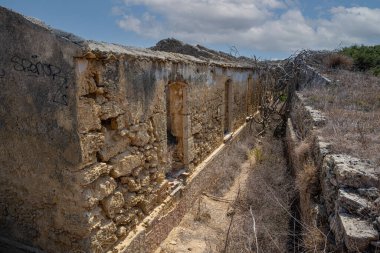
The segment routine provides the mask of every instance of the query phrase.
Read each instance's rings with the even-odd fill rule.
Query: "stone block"
[[[325,204],[328,214],[330,214],[334,212],[335,208],[335,203],[337,196],[337,188],[331,182],[332,179],[335,179],[335,175],[333,173],[333,169],[331,164],[333,159],[330,155],[327,155],[324,160],[321,173],[320,179],[323,198],[325,202]]]
[[[137,168],[143,164],[143,160],[142,160],[140,155],[132,155],[129,153],[124,153],[117,156],[110,160],[110,162],[113,166],[111,172],[111,176],[115,177],[113,178],[118,178],[123,176],[127,176],[132,173],[133,169]]]
[[[360,214],[364,212],[368,212],[370,210],[371,206],[370,202],[366,199],[352,192],[350,192],[344,189],[339,189],[338,194],[338,201],[336,202],[337,206],[337,211],[341,207],[351,212],[351,213]]]
[[[147,215],[151,212],[157,203],[158,197],[156,194],[151,194],[138,203],[138,207],[140,207],[144,214]]]
[[[121,153],[126,151],[130,145],[130,139],[125,137],[120,136],[116,133],[114,133],[110,136],[108,137],[105,144],[102,148],[98,153],[99,154],[99,158],[104,162],[108,161],[113,157]]]
[[[370,245],[371,241],[375,241],[379,239],[378,232],[374,229],[372,224],[369,222],[360,218],[346,214],[340,213],[337,218],[338,218],[338,222],[343,233],[344,238],[344,242],[349,252],[362,252]]]
[[[94,182],[89,187],[84,190],[83,195],[84,201],[82,202],[83,206],[87,208],[91,208],[98,204],[98,203],[106,197],[112,194],[116,188],[117,184],[115,180],[111,177],[107,176],[103,176]]]
[[[117,237],[116,234],[117,228],[115,224],[111,221],[109,221],[102,224],[102,225],[96,233],[94,233],[90,240],[91,240],[91,252],[104,252],[104,249],[106,249],[111,246],[117,241]]]
[[[320,111],[313,108],[309,106],[305,106],[306,111],[308,112],[313,122],[314,126],[320,127],[326,124],[326,118],[324,114]]]
[[[123,238],[127,236],[127,228],[125,226],[121,226],[117,228],[116,236],[119,238]]]
[[[88,236],[91,232],[100,227],[105,218],[102,214],[102,210],[98,207],[96,207],[88,211],[73,214],[73,213],[69,214],[65,213],[62,215],[56,216],[53,226],[56,227],[63,227],[67,230],[70,231],[77,236],[83,237]]]
[[[137,146],[142,147],[148,144],[150,139],[150,135],[148,133],[147,129],[141,129],[139,130],[133,134],[129,136],[131,140],[131,144]]]
[[[114,218],[117,213],[120,212],[120,211],[124,205],[124,197],[122,193],[120,192],[115,192],[114,194],[106,198],[101,201],[103,209],[109,218]]]
[[[373,200],[378,199],[376,198],[380,197],[380,189],[379,189],[375,187],[371,187],[369,188],[360,188],[358,189],[358,193],[362,196],[368,199]]]
[[[127,225],[133,221],[133,220],[137,218],[137,215],[133,213],[129,213],[125,214],[121,214],[117,215],[116,216],[114,219],[115,222],[117,226],[121,225]]]
[[[101,149],[104,145],[105,139],[104,135],[101,133],[88,133],[80,136],[82,156],[82,165],[84,166],[93,163],[97,161],[96,155],[97,151]]]
[[[182,134],[184,135],[180,136],[179,134],[179,137],[188,138],[191,136],[191,130],[192,132],[191,125],[191,119],[190,115],[184,115],[182,116],[183,120],[183,127]],[[180,131],[179,131],[180,133],[182,132]]]
[[[159,161],[161,164],[165,164],[167,161],[167,152],[168,154],[167,147],[167,142],[165,141],[163,141],[158,144],[157,153]]]
[[[138,203],[144,199],[144,195],[142,194],[137,194],[133,192],[131,192],[124,195],[125,201],[125,207],[128,208],[136,206]]]
[[[93,93],[95,93],[97,89],[97,86],[95,81],[94,76],[88,73],[85,78],[84,78],[79,82],[77,83],[79,84],[78,91],[79,95],[82,96]],[[87,60],[81,59],[78,60],[78,65],[82,65],[84,67],[82,68],[87,68],[88,64]]]
[[[84,216],[88,218],[88,224],[90,228],[90,231],[92,231],[97,228],[101,226],[101,224],[105,219],[105,218],[102,213],[102,211],[100,207],[97,207],[93,209],[84,213]]]
[[[118,130],[124,129],[126,126],[126,124],[127,120],[125,115],[119,115],[119,116],[115,118],[115,119],[111,121],[111,128],[115,130],[117,129]]]
[[[141,187],[145,187],[149,185],[150,183],[150,178],[149,174],[145,175],[140,175],[139,178],[139,182],[140,180]]]
[[[191,134],[193,135],[201,132],[202,129],[202,125],[199,123],[198,123],[194,125],[193,124]]]
[[[117,103],[113,101],[109,101],[101,105],[101,109],[100,116],[101,120],[105,120],[111,118],[115,118],[120,115],[124,113],[124,111]]]
[[[159,141],[163,141],[166,140],[167,131],[167,127],[166,124],[167,124],[166,120],[167,120],[165,115],[163,114],[155,114],[151,117],[151,121],[154,129],[154,134],[155,138]]]
[[[317,167],[320,169],[323,163],[323,158],[331,152],[331,144],[327,142],[324,141],[321,137],[317,136],[314,141],[313,149],[313,153]]]
[[[110,173],[111,167],[105,163],[95,163],[84,168],[80,171],[76,173],[76,180],[80,185],[84,186],[89,184],[93,182],[101,176],[101,175]]]
[[[126,184],[128,186],[128,190],[132,192],[136,192],[140,190],[141,189],[141,185],[139,181],[134,179],[135,178],[129,177],[121,177],[121,182],[122,184]]]
[[[101,128],[101,121],[99,117],[100,115],[100,106],[96,104],[94,99],[87,98],[83,97],[81,97],[78,102],[78,110],[77,108],[78,117],[77,115],[78,121],[78,129],[80,133],[85,133],[94,130],[100,130]]]
[[[184,164],[188,165],[188,164],[192,163],[191,162],[194,158],[194,138],[192,137],[188,138],[183,140],[184,144]]]
[[[347,186],[356,188],[367,187],[379,187],[379,173],[369,162],[362,160],[346,155],[332,155],[334,165],[334,173],[336,176],[337,183],[342,187]]]

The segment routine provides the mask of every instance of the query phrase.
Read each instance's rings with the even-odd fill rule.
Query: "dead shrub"
[[[307,231],[304,232],[302,237],[303,239],[303,245],[305,249],[305,252],[325,252],[326,243],[326,239],[327,239],[323,232],[315,226],[311,226],[313,227],[308,227]]]
[[[334,53],[329,55],[325,58],[324,63],[327,68],[334,69],[342,69],[351,70],[353,67],[353,62],[352,58],[349,57],[341,54]]]
[[[295,156],[299,163],[300,164],[302,165],[310,156],[311,148],[311,141],[308,139],[304,139],[306,140],[302,140],[297,147],[294,148]]]
[[[310,162],[306,162],[308,163],[305,163],[302,170],[299,170],[296,176],[296,186],[299,191],[299,192],[304,193],[311,190],[315,184],[316,184],[318,179],[317,170],[316,166]]]

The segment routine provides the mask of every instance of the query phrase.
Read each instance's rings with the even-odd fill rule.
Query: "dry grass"
[[[324,63],[327,68],[338,69],[342,69],[351,70],[353,67],[353,59],[347,56],[341,54],[335,53],[333,53],[324,58]]]
[[[317,182],[318,178],[317,169],[313,164],[309,163],[305,163],[302,170],[298,171],[295,182],[296,186],[300,193],[303,193],[310,192],[310,188]]]
[[[303,140],[294,148],[295,158],[297,159],[297,163],[300,167],[301,166],[309,159],[310,159],[311,153],[311,141],[307,138]]]
[[[212,184],[218,186],[212,188],[209,193],[215,196],[222,196],[229,188],[233,183],[236,177],[241,171],[241,165],[244,161],[248,159],[248,155],[247,150],[251,150],[255,142],[254,138],[250,138],[245,140],[238,143],[235,148],[230,150],[224,159],[222,166],[218,170],[218,176]]]
[[[250,161],[251,161],[251,166],[253,162],[260,163],[264,160],[262,149],[261,147],[255,147],[255,148],[248,150],[247,155]]]
[[[256,163],[250,172],[247,181],[245,189],[241,189],[241,193],[235,205],[235,216],[233,224],[231,228],[231,236],[228,245],[227,252],[286,252],[287,242],[289,238],[288,224],[290,219],[290,205],[294,195],[294,188],[291,177],[287,170],[287,165],[283,155],[283,150],[282,141],[274,139],[269,132],[262,141],[260,156],[262,158],[261,163]],[[254,157],[255,152],[251,151]]]
[[[325,113],[328,118],[328,123],[322,130],[322,135],[332,142],[332,147],[334,152],[345,153],[358,157],[371,160],[380,166],[380,158],[379,154],[380,146],[380,78],[362,73],[340,70],[325,74],[333,81],[333,85],[326,87],[316,87],[302,91],[311,105]]]
[[[310,226],[305,233],[302,234],[304,250],[305,253],[314,252],[312,253],[323,252],[327,252],[325,251],[326,245],[326,237],[318,228],[314,226]]]

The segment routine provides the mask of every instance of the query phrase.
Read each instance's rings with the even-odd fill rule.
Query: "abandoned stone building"
[[[50,28],[38,21],[24,17],[0,6],[0,87],[0,236],[2,240],[16,247],[28,248],[33,252],[91,252],[150,252],[179,221],[194,200],[204,188],[210,186],[210,177],[217,174],[217,168],[211,165],[237,138],[244,138],[248,131],[246,119],[257,110],[260,84],[258,71],[250,64],[224,58],[212,59],[82,40],[74,35]]]
[[[281,83],[275,73],[244,57],[237,58],[199,46],[192,46],[170,39],[162,41],[149,50],[85,40],[71,34],[52,28],[0,6],[0,252],[87,252],[92,253],[153,252],[192,207],[202,193],[216,186],[223,163],[245,138],[256,138],[252,129],[254,116],[263,117],[265,104],[273,98],[278,84],[287,100],[282,103],[285,113],[278,119],[286,136],[283,140],[287,147],[287,172],[295,174],[302,172],[309,163],[314,165],[313,180],[306,180],[303,190],[298,189],[299,223],[323,232],[322,249],[343,252],[376,252],[380,246],[380,171],[377,165],[365,160],[334,151],[330,142],[321,136],[321,128],[327,124],[328,117],[307,103],[300,90],[313,86],[318,88],[331,85],[331,81],[307,64],[301,54],[286,64],[275,66],[286,74],[293,73],[292,78]],[[308,147],[304,153],[298,151],[306,143]],[[308,231],[302,235],[305,239]]]

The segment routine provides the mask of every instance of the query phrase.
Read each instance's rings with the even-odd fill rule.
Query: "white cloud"
[[[203,44],[214,43],[233,45],[253,50],[259,50],[283,52],[291,52],[298,49],[307,48],[319,49],[324,48],[334,48],[342,42],[347,45],[354,43],[368,43],[380,39],[380,9],[372,9],[365,7],[336,7],[328,10],[331,16],[327,19],[310,20],[297,7],[297,0],[191,0],[123,0],[124,6],[112,10],[113,14],[120,15],[118,25],[124,30],[134,32],[139,35],[159,40],[168,37],[174,37],[190,43],[199,43]],[[121,15],[121,9],[143,6],[147,12],[140,14],[126,14],[125,10]]]

